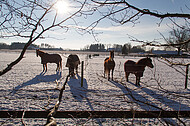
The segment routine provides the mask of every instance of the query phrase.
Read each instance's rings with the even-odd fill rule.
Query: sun
[[[57,1],[57,3],[55,4],[55,8],[59,14],[64,14],[69,12],[70,8],[69,9],[69,4],[67,0],[61,0]]]

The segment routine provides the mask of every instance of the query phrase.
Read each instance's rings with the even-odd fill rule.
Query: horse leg
[[[76,65],[76,74],[78,74],[78,65]]]
[[[138,80],[138,86],[140,86],[140,78],[142,77],[139,77]]]
[[[62,69],[62,61],[60,61],[57,63],[57,67],[56,71],[61,71]]]
[[[113,75],[114,69],[112,69],[112,82],[113,80]]]
[[[69,67],[69,74],[71,77],[71,67]]]
[[[129,82],[129,81],[128,77],[130,73],[126,72],[125,73],[126,81]]]
[[[60,68],[59,67],[59,63],[57,63],[57,67],[56,70],[57,72]]]
[[[45,72],[45,64],[43,64],[43,72]]]
[[[140,86],[140,77],[136,75],[136,85],[139,86]]]
[[[45,68],[45,72],[47,72],[47,62],[45,65],[46,70]]]
[[[110,79],[110,70],[108,70],[108,82]]]
[[[62,70],[62,61],[59,62],[60,66],[59,64],[60,67],[60,70]]]
[[[74,68],[73,67],[69,67],[69,73],[72,78],[74,75]]]
[[[105,77],[106,68],[104,66],[104,79]]]
[[[76,75],[74,73],[74,69],[73,67],[71,71],[72,77]]]

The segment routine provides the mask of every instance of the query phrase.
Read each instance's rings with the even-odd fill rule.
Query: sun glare
[[[69,12],[69,5],[68,1],[64,0],[60,0],[56,2],[58,3],[55,4],[55,8],[59,14],[64,14],[68,12]]]

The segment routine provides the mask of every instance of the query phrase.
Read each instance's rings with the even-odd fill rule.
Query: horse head
[[[36,49],[36,55],[38,58],[39,53],[39,49]]]
[[[152,62],[151,58],[147,57],[146,60],[146,66],[150,67],[151,68],[155,67],[154,66],[152,63]]]
[[[113,59],[114,57],[114,51],[110,51],[110,58]]]

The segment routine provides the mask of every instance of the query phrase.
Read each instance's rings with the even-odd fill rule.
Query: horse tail
[[[62,71],[62,58],[59,63],[60,64],[60,68]]]
[[[106,61],[105,63],[104,61],[104,70],[105,74],[108,74],[109,72],[107,65]]]
[[[126,73],[126,61],[124,64],[124,70]]]
[[[109,71],[108,67],[105,71],[105,72],[108,76],[109,73]]]

